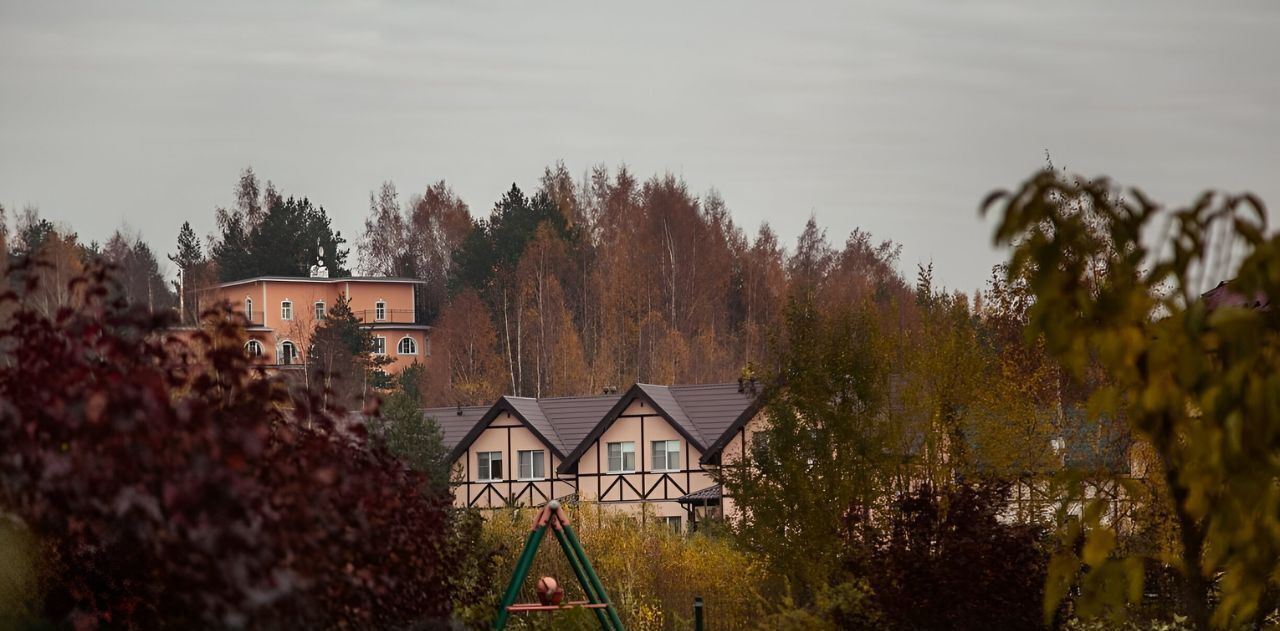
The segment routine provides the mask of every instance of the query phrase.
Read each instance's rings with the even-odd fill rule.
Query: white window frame
[[[517,479],[520,481],[533,481],[546,479],[546,471],[545,450],[519,450],[517,453]],[[526,464],[524,459],[527,455],[529,458],[528,466],[529,474],[525,475]],[[534,468],[541,469],[540,471],[535,471]],[[540,466],[535,468],[535,464]]]
[[[417,355],[417,342],[410,336],[405,336],[398,342],[396,347],[398,355]],[[410,344],[410,352],[403,352],[402,347],[407,340]]]
[[[484,451],[476,453],[477,463],[477,482],[499,482],[504,480],[502,467],[503,463],[503,452],[499,451]],[[497,454],[497,460],[499,471],[499,477],[492,477],[493,461],[493,456]],[[481,464],[486,456],[488,461],[486,467]]]
[[[386,304],[385,300],[379,299],[375,304],[375,321],[385,321],[387,313]]]
[[[679,440],[655,440],[651,442],[651,470],[658,472],[676,472],[680,470],[680,453],[681,449]],[[658,451],[659,446],[663,447],[661,461],[663,466],[659,466]],[[674,453],[675,459],[675,466],[672,466],[671,457]],[[670,448],[674,445],[674,451]]]
[[[293,302],[289,299],[285,299],[281,301],[281,321],[292,321],[293,317]]]
[[[316,320],[321,320],[325,319],[327,313],[326,309],[327,309],[325,302],[323,300],[319,300],[314,303],[314,315]]]
[[[678,516],[662,516],[661,518],[664,524],[671,528],[673,532],[679,534],[683,532],[683,521],[681,517],[677,515]]]
[[[253,303],[252,298],[246,297],[244,306],[246,319],[251,323],[253,322]]]
[[[300,357],[298,346],[291,340],[283,340],[280,345],[280,357],[277,358],[277,363],[282,365],[289,364]]]
[[[606,461],[607,473],[614,474],[627,474],[636,472],[635,453],[635,441],[620,441],[607,443],[606,448]],[[618,447],[618,468],[615,468],[613,462],[613,453],[615,445]],[[627,455],[631,456],[631,466],[627,469]]]
[[[386,336],[374,336],[374,345],[373,354],[381,356],[386,355]]]
[[[262,357],[264,350],[260,341],[256,339],[250,339],[245,344],[246,353],[251,357]],[[257,348],[256,352],[250,349],[252,348]]]

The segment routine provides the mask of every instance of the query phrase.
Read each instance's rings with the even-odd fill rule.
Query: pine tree
[[[198,309],[195,298],[196,293],[199,288],[198,278],[206,262],[200,243],[188,220],[183,222],[177,238],[177,251],[166,257],[178,267],[179,279],[173,284],[179,293],[182,312],[180,316],[183,322],[193,322],[198,314]]]
[[[384,401],[380,407],[380,416],[371,422],[371,433],[379,442],[413,469],[428,474],[429,488],[438,493],[448,493],[451,463],[448,458],[449,450],[444,441],[443,432],[435,419],[422,415],[423,406],[419,386],[425,375],[423,366],[415,363],[401,371],[396,377],[397,387]]]
[[[348,251],[342,247],[346,242],[341,233],[333,231],[330,219],[323,207],[312,204],[307,198],[283,198],[269,181],[259,201],[257,179],[248,168],[236,189],[237,206],[231,210],[218,208],[217,220],[221,233],[210,249],[210,257],[216,265],[220,279],[227,281],[267,275],[306,276],[317,258],[317,245],[324,250],[323,261],[332,277],[350,276],[346,264]]]
[[[381,369],[391,361],[389,357],[373,355],[375,340],[372,331],[363,326],[351,310],[347,298],[340,294],[338,299],[312,334],[308,365],[311,383],[322,388],[327,403],[330,395],[336,396],[338,405],[349,408],[363,406],[372,387],[378,386],[385,377]]]

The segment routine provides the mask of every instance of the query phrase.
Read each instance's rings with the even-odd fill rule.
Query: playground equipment
[[[511,613],[549,612],[579,607],[592,609],[603,631],[626,631],[616,609],[611,602],[585,553],[559,501],[551,500],[537,515],[502,600],[494,625],[495,631],[504,630]],[[538,548],[548,528],[552,531],[565,555],[573,572],[583,588],[588,600],[561,604],[515,603],[521,583],[526,579]]]

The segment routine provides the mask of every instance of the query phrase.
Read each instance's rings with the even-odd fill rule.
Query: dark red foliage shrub
[[[293,628],[427,626],[449,615],[447,580],[454,560],[447,548],[448,497],[424,494],[425,481],[381,450],[366,448],[361,437],[334,432],[334,413],[251,368],[242,350],[239,325],[225,313],[208,315],[205,328],[186,343],[165,334],[166,320],[109,300],[107,272],[98,268],[75,282],[82,303],[46,318],[23,304],[24,288],[0,298],[15,310],[0,330],[0,512],[17,516],[42,540],[47,572],[43,614],[52,622],[84,628],[206,628],[210,627]]]
[[[889,533],[862,571],[868,576],[886,620],[894,621],[898,628],[914,630],[1043,629],[1042,602],[1048,557],[1043,546],[1045,531],[1038,526],[1003,523],[996,515],[1007,499],[1007,490],[1001,485],[963,483],[942,493],[926,486],[896,501]]]

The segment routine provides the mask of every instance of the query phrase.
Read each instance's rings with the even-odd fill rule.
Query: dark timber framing
[[[563,458],[563,454],[557,446],[527,420],[515,405],[511,404],[505,396],[499,399],[475,424],[463,439],[450,452],[449,463],[465,457],[466,480],[450,484],[456,490],[463,489],[466,507],[475,507],[483,502],[488,507],[501,506],[509,502],[518,503],[527,498],[529,506],[533,506],[556,498],[556,481],[567,487],[574,493],[578,490],[576,480],[563,478],[557,467],[547,466],[547,477],[542,479],[524,480],[518,479],[518,453],[513,448],[512,429],[522,427],[528,429],[540,442],[549,453],[552,461]],[[474,481],[470,467],[474,442],[489,429],[506,431],[506,448],[503,465],[502,480]],[[517,424],[505,425],[494,425],[506,412]],[[545,492],[538,485],[545,481],[550,489]],[[505,484],[505,494],[497,485]]]

